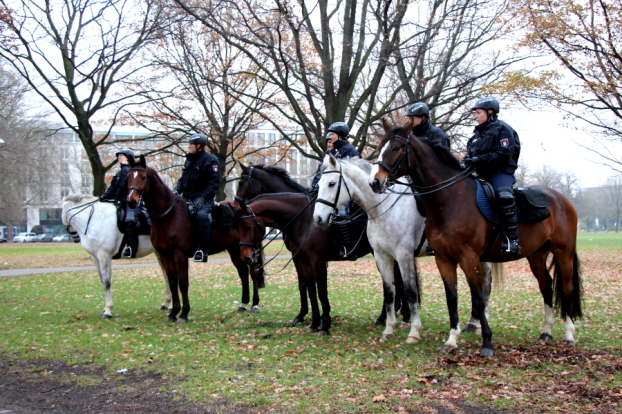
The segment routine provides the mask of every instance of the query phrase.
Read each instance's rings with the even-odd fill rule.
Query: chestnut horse
[[[552,340],[553,307],[559,308],[561,317],[565,319],[565,342],[570,346],[574,345],[575,319],[582,317],[581,300],[581,279],[579,261],[576,251],[577,213],[568,199],[558,192],[547,187],[537,186],[544,193],[551,204],[548,208],[551,217],[537,223],[520,223],[519,227],[522,255],[509,254],[501,251],[501,236],[499,230],[480,213],[475,200],[476,181],[447,149],[439,145],[432,146],[411,136],[413,118],[403,126],[392,128],[384,122],[385,135],[379,145],[379,157],[369,177],[369,183],[376,192],[381,192],[398,177],[409,175],[423,199],[427,212],[426,235],[435,252],[436,262],[444,282],[450,319],[450,335],[442,350],[449,351],[456,349],[460,331],[457,304],[457,264],[461,265],[471,289],[473,305],[480,317],[483,341],[481,351],[481,356],[493,356],[492,334],[484,309],[485,304],[482,289],[481,261],[504,262],[527,258],[532,272],[538,281],[545,308],[545,324],[539,339]],[[553,256],[554,280],[550,276],[546,261],[551,252]]]
[[[235,198],[239,201],[247,201],[259,195],[265,194],[291,192],[294,193],[309,193],[310,189],[303,186],[291,178],[285,169],[274,166],[268,166],[261,164],[246,166],[240,163],[242,172]],[[396,293],[395,300],[395,312],[399,310],[403,318],[403,323],[410,323],[411,314],[408,306],[401,306],[406,303],[403,280],[400,271],[399,265],[395,261],[393,269]],[[385,324],[386,320],[386,302],[382,308],[380,315],[373,324],[377,325]],[[306,315],[308,312],[307,294],[301,290],[301,308],[307,310],[300,313]],[[368,244],[368,240],[362,240],[363,243]],[[298,287],[304,289],[304,283]],[[393,300],[385,296],[392,304]],[[366,237],[365,231],[363,236]]]
[[[188,294],[189,283],[188,274],[188,258],[192,256],[196,248],[196,239],[185,199],[175,195],[166,185],[152,168],[147,167],[145,159],[141,154],[139,161],[133,164],[128,175],[128,203],[130,207],[137,205],[141,198],[144,202],[152,222],[151,243],[158,253],[170,287],[173,303],[167,321],[187,322],[190,309]],[[249,269],[239,257],[239,235],[230,227],[222,228],[213,223],[211,231],[209,252],[212,254],[227,250],[243,284],[243,292],[242,303],[238,311],[244,311],[249,300]],[[254,287],[252,313],[258,312],[259,295],[257,290],[264,285],[263,270],[254,266],[250,272]],[[183,308],[180,303],[179,292],[181,292],[183,300]],[[220,204],[235,204],[231,200]],[[176,318],[181,309],[181,314]]]

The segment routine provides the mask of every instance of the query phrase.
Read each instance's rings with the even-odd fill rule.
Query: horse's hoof
[[[457,347],[456,346],[448,345],[444,345],[442,349],[441,350],[442,353],[452,353],[456,351],[457,349]]]
[[[330,336],[330,332],[326,330],[321,330],[318,332],[318,336]]]
[[[178,318],[176,322],[177,324],[181,324],[189,322],[190,321],[186,318]]]
[[[396,336],[392,334],[383,334],[380,339],[379,342],[382,343],[386,342],[394,338]]]
[[[547,333],[541,333],[541,336],[540,334],[539,339],[545,342],[549,342],[553,340],[553,336],[551,334]]]
[[[307,333],[318,333],[318,329],[316,328],[309,327],[307,331]]]
[[[485,357],[493,357],[494,355],[494,350],[489,348],[482,348],[480,352],[480,356]]]
[[[385,320],[378,318],[373,324],[373,325],[380,326],[384,325],[385,324]]]
[[[566,346],[570,347],[574,347],[576,342],[572,340],[564,340],[563,342]]]
[[[238,313],[242,313],[246,312],[247,309],[244,307],[238,307],[237,310]]]
[[[158,310],[163,311],[167,311],[168,309],[168,307],[164,305],[161,305],[158,309]]]
[[[253,314],[260,313],[260,311],[259,306],[253,306],[251,309],[251,313]]]
[[[101,317],[101,319],[105,319],[104,320],[108,319],[112,319],[112,315],[103,313]]]
[[[421,339],[416,337],[409,336],[406,341],[406,344],[417,344],[421,342]]]
[[[476,325],[471,323],[467,323],[462,330],[462,332],[475,332],[477,331],[477,327]]]
[[[170,316],[166,318],[165,322],[172,323],[176,322],[177,320],[178,319],[174,317],[170,317]]]
[[[301,319],[297,317],[292,321],[292,326],[295,326],[300,323],[304,322],[304,319]]]

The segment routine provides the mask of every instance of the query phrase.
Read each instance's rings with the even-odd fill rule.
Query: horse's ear
[[[329,160],[330,166],[335,167],[337,167],[338,162],[336,157],[335,156],[331,154],[327,154]]]
[[[249,170],[249,167],[248,167],[240,162],[239,164],[242,170],[242,174],[248,174]]]
[[[139,165],[143,167],[144,168],[146,168],[146,161],[145,157],[141,154],[139,158]]]
[[[384,117],[380,119],[383,127],[386,133],[387,132],[391,129],[391,126]]]
[[[406,131],[406,135],[410,134],[414,126],[414,116],[408,116],[409,120],[408,121],[403,127]]]

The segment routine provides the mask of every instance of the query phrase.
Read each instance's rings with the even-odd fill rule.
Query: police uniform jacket
[[[199,196],[203,197],[206,201],[213,200],[219,190],[220,182],[220,168],[218,160],[215,156],[210,153],[203,150],[195,153],[190,153],[186,155],[187,159],[184,166],[182,175],[175,188],[178,193],[183,195],[186,199],[193,200]]]
[[[518,135],[513,128],[503,121],[499,120],[493,120],[475,127],[474,134],[469,140],[467,144],[467,158],[478,157],[474,165],[478,174],[486,178],[491,176],[496,173],[502,173],[513,175],[518,165],[518,160],[520,153],[520,143]]]
[[[426,141],[428,144],[432,144],[432,142],[439,141],[440,143],[448,148],[450,147],[450,142],[448,138],[444,132],[439,128],[434,126],[426,119],[425,121],[418,125],[413,128],[412,132],[415,137],[422,140]]]
[[[332,155],[339,159],[348,158],[353,158],[360,157],[359,153],[354,146],[345,140],[339,139],[333,143],[333,149],[326,152]],[[320,164],[315,174],[314,178],[312,182],[312,188],[317,187],[317,184],[321,178],[321,164]]]
[[[120,202],[125,203],[127,198],[127,176],[131,167],[127,164],[121,164],[121,168],[115,175],[111,181],[110,185],[101,198],[105,200],[115,200]]]

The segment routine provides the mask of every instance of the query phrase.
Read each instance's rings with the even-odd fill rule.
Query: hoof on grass
[[[469,323],[467,323],[464,327],[462,331],[465,332],[476,332],[478,328],[475,324]]]
[[[163,311],[167,311],[168,309],[169,308],[165,305],[162,305],[157,309]]]
[[[104,320],[108,319],[112,319],[112,315],[103,313],[101,317],[101,319],[105,319]]]
[[[494,350],[492,349],[486,348],[482,348],[480,352],[480,356],[485,357],[493,357],[494,355]]]
[[[317,328],[309,327],[307,331],[307,333],[317,333],[320,331]]]
[[[379,342],[382,343],[386,342],[394,338],[396,336],[393,334],[383,334],[380,339]]]
[[[551,334],[547,333],[541,333],[541,334],[539,337],[540,340],[545,342],[549,342],[553,340],[553,336]]]
[[[190,322],[189,321],[189,320],[185,318],[180,318],[178,319],[177,319],[176,323],[178,324],[182,324]]]
[[[238,307],[236,311],[239,313],[243,313],[246,312],[246,308],[241,306],[239,307]]]
[[[458,350],[456,346],[448,345],[444,345],[442,349],[441,350],[442,353],[452,353]]]
[[[409,336],[406,341],[406,344],[417,344],[421,342],[421,339],[416,337],[413,337]]]
[[[260,313],[260,311],[259,306],[253,306],[251,309],[251,313],[253,314]]]

